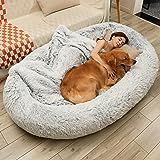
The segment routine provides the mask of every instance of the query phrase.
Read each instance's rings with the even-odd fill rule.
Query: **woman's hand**
[[[111,69],[112,68],[108,65],[103,66],[106,68],[108,73],[108,77],[114,79],[115,77],[115,72]]]

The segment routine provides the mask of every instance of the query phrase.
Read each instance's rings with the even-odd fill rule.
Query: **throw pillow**
[[[54,12],[65,9],[71,7],[75,6],[80,4],[79,0],[37,0],[37,1],[39,5],[42,10],[43,14],[46,16]]]
[[[135,47],[131,46],[130,46],[126,44],[122,46],[121,49],[129,54],[130,58],[134,59],[142,52]]]

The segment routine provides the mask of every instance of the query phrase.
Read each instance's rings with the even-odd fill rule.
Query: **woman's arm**
[[[104,67],[107,69],[109,77],[110,75],[112,79],[113,77],[114,79],[114,72],[113,71],[110,67],[110,66],[105,63],[100,57],[98,53],[99,53],[104,46],[106,42],[103,38],[102,40],[98,40],[96,45],[94,49],[92,50],[91,55],[92,58],[99,63]]]
[[[105,63],[103,61],[100,57],[98,53],[99,53],[104,46],[105,45],[105,41],[103,38],[102,40],[98,40],[96,45],[94,49],[92,50],[91,55],[92,58],[103,66],[105,67]]]

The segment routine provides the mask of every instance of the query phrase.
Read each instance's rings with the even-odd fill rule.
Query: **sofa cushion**
[[[87,26],[98,23],[101,23],[103,18],[103,11],[89,6],[77,5],[77,6],[69,8],[56,12],[45,17],[43,17],[44,22],[52,26],[56,26],[56,27],[61,24],[64,25],[73,30],[76,30],[84,27]]]
[[[55,0],[37,0],[37,2],[38,2],[41,9],[45,16],[51,13],[61,10],[71,7],[81,4],[79,2],[79,0],[57,0],[59,1]]]
[[[50,39],[54,29],[54,26],[51,26],[43,21],[42,17],[44,17],[43,13],[41,11],[39,12],[35,12],[31,14],[21,17],[15,19],[11,21],[10,22],[15,25],[22,29],[29,34],[33,41],[36,46],[38,47],[48,42]]]

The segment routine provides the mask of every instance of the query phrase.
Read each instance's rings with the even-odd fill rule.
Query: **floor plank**
[[[56,156],[50,159],[51,160],[64,160],[58,155],[56,155]]]
[[[160,94],[155,98],[140,111],[144,116],[145,116],[152,121],[157,118],[160,114]]]
[[[5,80],[1,82],[0,83],[0,93],[4,92],[3,91],[4,86],[5,82]]]
[[[17,160],[47,160],[51,158],[67,146],[73,142],[73,140],[51,140],[49,139],[47,140],[43,143],[42,143],[38,146],[23,156],[19,159]]]
[[[11,119],[7,113],[6,113],[0,116],[0,131],[1,131],[10,126],[14,123]]]
[[[146,157],[147,153],[146,151],[145,151],[138,145],[134,142],[133,142],[129,144],[121,153],[116,156],[113,160],[142,160]]]
[[[153,96],[154,97],[158,96],[160,93],[160,84],[159,86],[160,82],[160,76],[158,76],[155,81],[153,85],[149,91],[149,94]]]
[[[3,95],[4,94],[0,93],[0,116],[4,114],[5,112],[6,114],[6,111],[3,104]]]
[[[143,149],[149,153],[160,141],[160,117],[159,117],[156,119],[143,131],[135,140]]]
[[[137,114],[133,117],[127,122],[119,129],[108,137],[107,139],[107,136],[105,141],[104,141],[97,147],[88,154],[83,160],[89,159],[90,160],[104,160],[110,160],[120,152],[137,136],[138,136],[143,129],[150,124],[150,121],[144,117],[140,114]],[[82,147],[89,143],[86,142],[88,141],[84,141],[83,144],[81,142],[81,147],[78,146],[77,143],[69,146],[61,152],[59,154],[62,158],[64,160],[70,160],[81,159],[83,155],[85,155],[85,153],[84,153],[86,148],[84,148]],[[92,141],[93,144],[97,139],[93,140]]]
[[[11,143],[25,134],[26,134],[26,132],[20,128],[15,124],[12,125],[2,131],[2,134],[3,136],[9,145]]]
[[[33,136],[29,134],[28,134],[26,135],[25,135],[20,138],[12,143],[8,145],[4,148],[0,150],[0,160],[15,160],[17,159],[37,146],[45,140],[43,139],[41,139],[37,137]]]
[[[1,149],[7,145],[7,143],[1,133],[0,131],[0,149]]]
[[[160,142],[153,150],[145,159],[146,160],[160,160]]]
[[[160,44],[159,46],[160,42],[160,38],[156,38],[155,40],[150,43],[154,46],[154,47],[157,52],[158,57],[160,58],[160,51],[159,53],[160,49]]]

